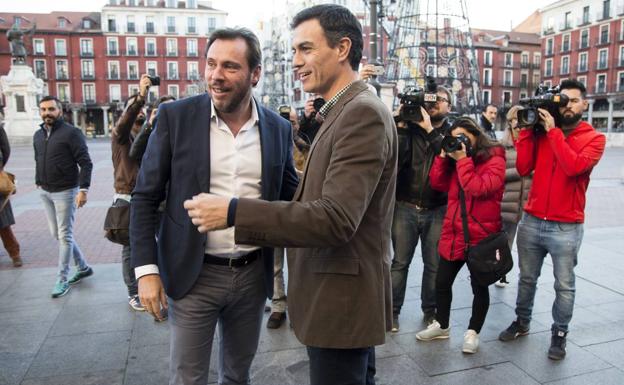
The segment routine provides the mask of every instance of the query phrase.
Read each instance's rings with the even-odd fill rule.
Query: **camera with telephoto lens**
[[[424,89],[418,87],[418,86],[406,88],[402,93],[398,94],[402,107],[399,117],[401,121],[421,122],[423,119],[421,107],[427,108],[428,106],[436,103],[437,99],[437,85],[435,81],[432,77],[427,77],[427,82]]]
[[[158,76],[148,76],[149,80],[150,80],[151,86],[156,86],[160,85],[160,77]]]
[[[569,99],[566,95],[560,93],[559,86],[550,87],[543,85],[539,85],[533,97],[520,99],[519,104],[525,108],[517,112],[518,127],[533,127],[535,132],[544,132],[545,130],[540,120],[538,108],[546,109],[557,121],[560,117],[559,108],[567,106]]]
[[[470,140],[465,134],[459,134],[458,136],[446,135],[441,142],[441,146],[443,150],[447,153],[451,153],[462,149],[461,143],[465,144],[467,156],[470,156],[472,152],[472,148]]]
[[[282,105],[278,107],[278,112],[280,116],[289,121],[290,121],[290,119],[291,107],[287,105]]]

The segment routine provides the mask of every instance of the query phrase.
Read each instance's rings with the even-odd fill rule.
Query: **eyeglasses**
[[[441,103],[439,102],[444,102],[449,103],[449,100],[443,97],[439,96],[436,97],[436,102]]]

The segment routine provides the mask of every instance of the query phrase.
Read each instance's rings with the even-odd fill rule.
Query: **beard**
[[[139,125],[143,125],[146,119],[145,116],[140,116],[136,118],[135,123]]]
[[[443,114],[435,114],[437,115],[432,115],[431,114],[430,119],[432,123],[438,123],[444,120],[447,117]]]
[[[578,122],[582,119],[582,115],[581,113],[570,115],[565,115],[565,112],[561,119],[560,119],[562,126],[570,126],[575,127]]]
[[[42,118],[45,124],[48,124],[48,118],[49,119],[53,120],[49,123],[50,126],[53,126],[61,117],[61,115],[57,116],[51,115],[44,115]]]

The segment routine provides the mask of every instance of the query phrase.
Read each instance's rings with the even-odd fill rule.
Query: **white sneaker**
[[[479,343],[479,334],[474,330],[468,329],[464,335],[464,342],[462,348],[462,352],[473,354],[477,352]]]
[[[495,286],[501,288],[502,288],[506,287],[508,284],[508,282],[502,279],[500,280],[495,282]]]
[[[416,339],[422,341],[429,341],[435,339],[445,339],[449,338],[450,330],[450,325],[447,329],[442,329],[438,321],[433,321],[426,329],[421,331],[416,334]]]

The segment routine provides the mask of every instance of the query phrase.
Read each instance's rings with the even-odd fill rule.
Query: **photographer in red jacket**
[[[488,236],[501,230],[501,202],[504,189],[505,167],[505,150],[499,143],[494,141],[470,117],[461,117],[454,122],[450,129],[451,134],[462,142],[460,148],[446,145],[447,138],[443,139],[441,155],[436,157],[429,174],[431,187],[436,190],[448,192],[448,205],[444,219],[438,248],[440,259],[436,279],[436,295],[437,313],[434,321],[426,329],[415,334],[418,341],[449,338],[450,326],[449,322],[452,296],[452,285],[458,273],[464,264],[465,245],[461,211],[460,190],[463,188],[468,219],[469,245],[474,245]],[[479,334],[485,320],[489,307],[489,294],[488,287],[479,285],[475,280],[471,280],[473,295],[472,314],[462,347],[463,353],[476,353],[479,345]]]
[[[605,145],[605,136],[595,131],[591,125],[581,120],[583,111],[587,108],[586,90],[583,84],[575,80],[565,80],[560,85],[560,93],[570,98],[567,106],[559,108],[558,120],[560,126],[555,125],[555,117],[545,109],[537,109],[545,132],[539,132],[528,126],[521,130],[516,144],[517,154],[516,168],[522,177],[534,172],[533,181],[522,219],[518,225],[517,244],[519,259],[520,277],[516,308],[517,319],[498,336],[501,341],[509,341],[528,334],[538,278],[546,255],[551,255],[555,281],[554,286],[556,296],[552,310],[553,319],[551,344],[547,357],[556,360],[564,359],[568,325],[572,317],[575,295],[575,279],[574,270],[583,235],[585,197],[591,171],[601,158]]]

